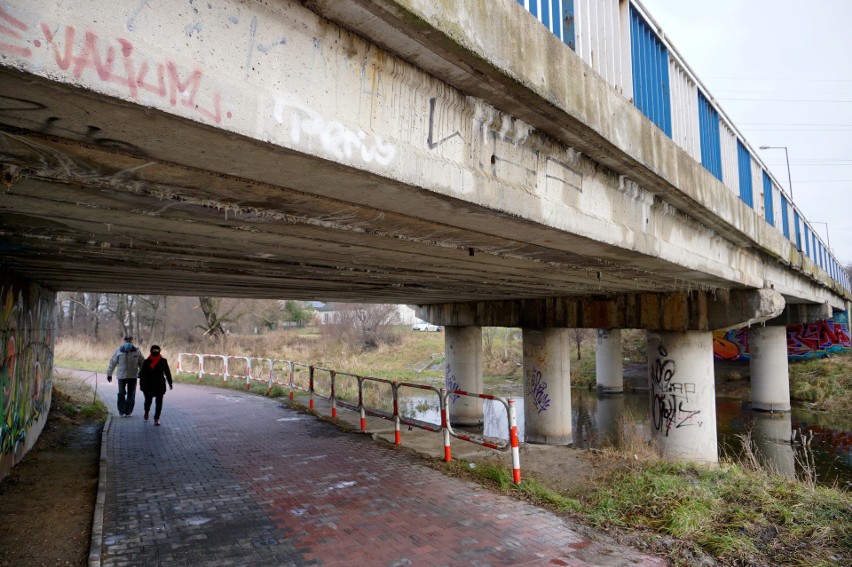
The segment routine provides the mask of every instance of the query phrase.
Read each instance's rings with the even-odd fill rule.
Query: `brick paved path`
[[[161,427],[143,421],[141,397],[131,418],[120,418],[114,413],[106,439],[107,475],[101,552],[103,565],[213,565],[481,566],[488,565],[665,565],[662,561],[622,547],[586,540],[550,512],[442,474],[424,465],[417,457],[374,442],[369,436],[339,431],[336,427],[282,407],[277,401],[238,392],[178,383],[165,397]],[[115,413],[114,385],[101,385],[101,394]]]

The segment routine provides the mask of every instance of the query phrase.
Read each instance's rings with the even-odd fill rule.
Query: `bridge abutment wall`
[[[0,277],[0,330],[2,337],[0,344],[0,357],[2,361],[0,368],[0,409],[3,413],[0,423],[0,478],[5,477],[14,465],[18,463],[35,444],[47,420],[52,396],[53,354],[54,341],[56,293],[32,281],[7,271],[1,271]]]

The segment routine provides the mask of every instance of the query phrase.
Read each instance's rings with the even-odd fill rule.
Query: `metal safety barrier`
[[[454,438],[495,450],[512,452],[513,481],[517,484],[521,479],[516,414],[513,400],[490,395],[435,387],[426,385],[396,381],[338,371],[324,367],[287,360],[211,354],[178,353],[177,371],[197,375],[200,382],[204,376],[222,376],[225,382],[231,377],[246,380],[246,388],[250,389],[252,381],[266,382],[268,392],[276,385],[289,388],[289,396],[292,401],[296,390],[307,392],[309,399],[309,409],[314,410],[314,396],[330,402],[332,419],[337,419],[337,405],[360,413],[360,430],[366,434],[366,415],[373,416],[394,422],[394,444],[401,445],[401,425],[443,434],[444,461],[451,461],[450,439]],[[468,396],[501,403],[506,409],[508,442],[494,442],[483,436],[456,432],[450,423],[448,396]],[[433,392],[437,397],[441,420],[440,425],[404,416],[399,409],[400,391],[403,387]],[[392,411],[388,412],[376,407],[367,407],[364,394],[365,386],[370,384],[386,385],[390,387],[392,402]],[[339,380],[354,380],[357,388],[357,402],[339,396]],[[207,362],[221,361],[217,368],[210,368]],[[232,361],[240,362],[240,366],[232,365]],[[320,386],[317,390],[318,378]]]

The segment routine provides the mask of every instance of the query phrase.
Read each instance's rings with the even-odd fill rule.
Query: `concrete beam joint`
[[[770,289],[715,292],[680,292],[664,294],[625,294],[614,296],[565,297],[445,304],[422,305],[417,307],[416,312],[419,318],[444,326],[483,326],[537,328],[633,328],[657,331],[677,331],[694,330],[709,331],[741,327],[778,317],[784,309],[785,301],[781,294]]]

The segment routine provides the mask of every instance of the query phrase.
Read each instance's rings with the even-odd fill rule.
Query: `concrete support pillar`
[[[482,393],[483,388],[482,365],[482,332],[479,326],[445,326],[445,351],[446,355],[445,386],[448,391],[461,390],[473,393]],[[448,399],[451,425],[479,425],[483,423],[483,399],[466,396],[450,395]]]
[[[715,392],[712,335],[709,331],[648,333],[649,379],[652,434],[663,456],[705,463],[718,463],[718,452],[715,401]]]
[[[752,408],[757,410],[770,411],[789,411],[791,408],[788,363],[786,326],[754,326],[749,329],[749,341]]]
[[[569,330],[564,328],[548,328],[546,329],[523,329],[524,406],[525,422],[525,442],[558,445],[570,445],[572,441],[572,416],[570,382],[570,349]]]
[[[598,393],[610,394],[623,393],[623,368],[621,342],[621,329],[598,329],[596,340],[596,381]]]

